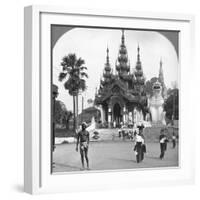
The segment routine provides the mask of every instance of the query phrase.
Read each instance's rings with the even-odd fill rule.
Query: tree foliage
[[[179,91],[176,87],[176,89],[172,89],[168,90],[168,97],[165,103],[164,108],[166,112],[166,117],[171,120],[173,119],[173,115],[175,120],[178,120],[179,116]]]
[[[67,110],[64,103],[61,101],[57,100],[55,101],[54,112],[54,121],[56,124],[65,125],[66,127],[67,129],[69,124],[69,120],[70,120],[72,116],[72,112]]]
[[[62,70],[62,71],[59,75],[59,81],[61,81],[65,80],[64,85],[65,89],[68,90],[69,94],[72,96],[74,96],[78,94],[79,92],[87,90],[86,89],[86,83],[85,78],[88,78],[88,76],[86,72],[87,68],[88,67],[82,66],[86,63],[85,62],[82,58],[78,58],[77,59],[76,54],[70,54],[68,55],[63,57],[61,64]]]
[[[64,84],[64,88],[68,91],[71,96],[73,96],[73,104],[74,124],[74,131],[76,128],[76,111],[78,114],[78,94],[86,90],[86,83],[85,79],[89,77],[88,76],[86,72],[87,68],[87,67],[84,66],[85,62],[82,58],[77,58],[76,54],[71,53],[66,56],[63,57],[61,63],[62,71],[59,75],[58,79],[60,80],[58,81],[63,81],[65,80]],[[76,100],[75,102],[75,98],[76,96]]]

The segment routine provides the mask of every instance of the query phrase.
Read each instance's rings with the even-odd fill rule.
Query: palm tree
[[[85,78],[88,78],[88,76],[86,72],[87,68],[88,67],[82,66],[86,63],[85,62],[82,58],[78,58],[77,59],[76,54],[68,54],[68,55],[63,57],[62,60],[61,64],[62,68],[62,72],[59,75],[59,81],[67,80],[64,83],[64,88],[69,91],[69,95],[73,96],[73,104],[74,124],[74,130],[76,130],[76,113],[78,116],[78,97],[79,93],[85,91],[86,89],[86,83]]]

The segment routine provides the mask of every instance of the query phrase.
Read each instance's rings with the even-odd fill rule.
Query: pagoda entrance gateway
[[[119,104],[117,103],[115,103],[113,107],[113,123],[115,123],[116,127],[119,127],[121,122],[122,122],[122,110]]]
[[[109,128],[118,127],[122,124],[127,126],[131,125],[135,125],[141,121],[147,109],[147,97],[145,91],[145,79],[143,73],[142,66],[140,58],[140,49],[138,45],[137,52],[137,57],[136,66],[131,69],[130,63],[127,50],[125,43],[125,39],[124,30],[122,30],[121,42],[119,50],[118,56],[115,63],[115,70],[112,69],[109,59],[109,50],[107,47],[106,56],[106,62],[103,71],[103,75],[100,79],[100,83],[99,87],[96,91],[95,98],[95,105],[100,108],[101,114],[101,121],[103,126],[107,126]]]

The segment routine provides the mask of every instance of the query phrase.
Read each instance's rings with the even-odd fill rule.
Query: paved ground
[[[89,152],[90,166],[91,170],[102,170],[125,169],[143,168],[162,167],[169,167],[178,166],[178,146],[174,149],[171,148],[172,144],[170,143],[168,144],[168,148],[164,159],[162,160],[159,159],[159,155],[160,151],[158,143],[147,143],[147,153],[143,162],[138,164],[136,161],[133,149],[134,144],[130,141],[110,141],[106,142],[90,142]],[[64,172],[79,171],[81,167],[80,154],[75,151],[75,144],[61,144],[57,145],[55,151],[53,155],[53,160],[55,163],[55,168],[52,170],[55,172]]]

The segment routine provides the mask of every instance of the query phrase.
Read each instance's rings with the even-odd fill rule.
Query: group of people
[[[81,130],[79,131],[77,135],[76,150],[78,153],[78,149],[80,151],[82,168],[80,169],[84,170],[85,168],[85,160],[86,162],[86,169],[89,170],[89,164],[88,151],[90,139],[89,134],[90,133],[86,130],[87,126],[85,122],[81,124]],[[147,150],[146,149],[145,138],[143,134],[144,125],[141,125],[136,128],[138,128],[138,132],[135,131],[134,134],[134,138],[135,144],[133,149],[135,153],[136,157],[136,162],[138,163],[142,162],[144,158],[144,154],[145,154]],[[160,132],[159,142],[160,144],[160,159],[163,159],[166,151],[167,149],[167,144],[169,141],[165,133],[168,130],[163,128]],[[176,144],[176,137],[173,131],[172,140],[173,148],[175,148]]]
[[[136,159],[137,163],[141,162],[144,158],[144,153],[146,153],[146,149],[145,140],[143,133],[144,126],[142,125],[137,128],[139,128],[139,132],[134,134],[135,136],[135,145],[134,150],[136,155]],[[162,128],[160,131],[159,141],[160,145],[160,156],[159,156],[161,160],[164,158],[165,153],[167,149],[167,144],[169,141],[169,140],[166,134],[167,130],[166,128]],[[172,144],[173,144],[172,148],[175,148],[176,146],[176,139],[177,139],[175,134],[173,131],[172,138]]]

